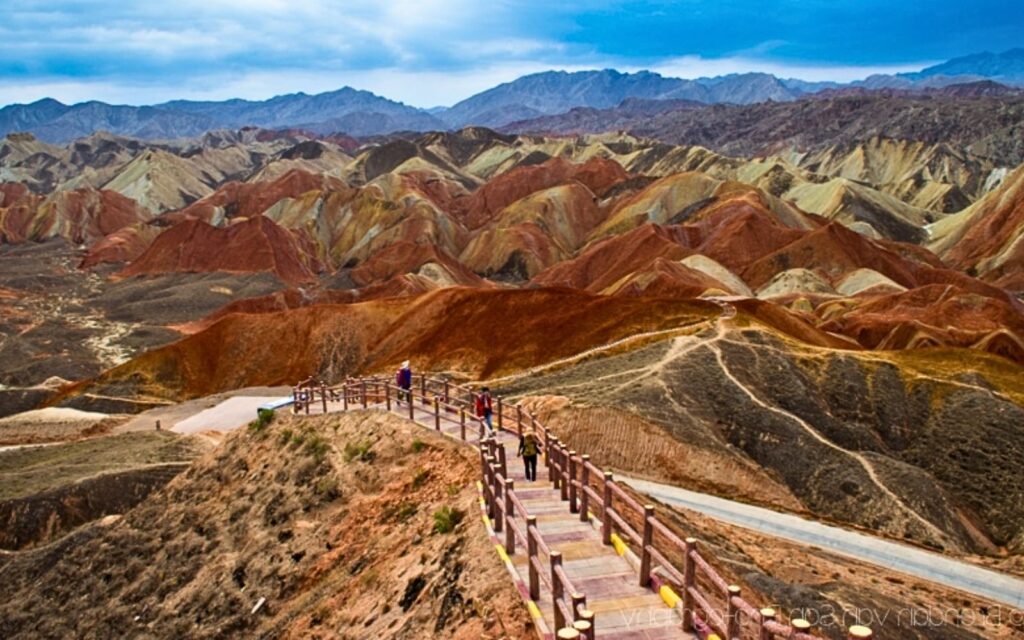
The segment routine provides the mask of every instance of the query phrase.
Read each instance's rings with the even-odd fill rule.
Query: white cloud
[[[686,56],[667,60],[651,65],[649,69],[668,76],[690,79],[702,77],[710,77],[735,73],[756,72],[769,73],[781,78],[794,78],[809,81],[827,81],[846,82],[862,79],[874,74],[891,74],[910,71],[917,71],[935,62],[921,62],[896,65],[864,66],[795,64],[748,57],[705,58],[698,56]]]

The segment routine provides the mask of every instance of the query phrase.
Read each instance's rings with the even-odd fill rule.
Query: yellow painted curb
[[[478,491],[482,491],[482,483],[481,481],[477,481],[476,484]]]
[[[503,545],[497,543],[496,549],[500,558],[506,563],[510,563],[510,560]]]
[[[611,541],[614,548],[617,554],[621,556],[625,555],[628,549],[627,545],[624,542],[618,535],[613,533],[611,536]]]
[[[526,602],[529,611],[531,615],[534,619],[538,619],[542,618],[542,614],[536,603],[531,600]]]
[[[681,599],[669,585],[663,585],[659,590],[659,594],[668,607],[675,608],[681,601]]]
[[[492,523],[490,519],[485,515],[482,515],[482,519],[485,525],[486,526],[490,528],[491,526],[492,528]]]
[[[716,634],[710,634],[707,638],[706,640],[721,640],[720,636]]]

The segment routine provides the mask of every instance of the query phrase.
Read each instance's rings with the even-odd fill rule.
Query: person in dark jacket
[[[493,426],[493,400],[488,387],[483,387],[480,394],[477,395],[475,405],[476,413],[477,417],[485,423],[488,431],[488,435],[492,436],[496,435]]]
[[[398,397],[398,403],[404,398],[411,402],[412,371],[411,370],[410,361],[406,360],[402,364],[401,368],[396,373],[396,384],[399,388]]]
[[[527,430],[520,438],[518,451],[518,455],[522,457],[524,461],[526,479],[531,482],[536,480],[537,466],[538,456],[541,450],[541,446],[538,438],[536,434],[533,430]]]

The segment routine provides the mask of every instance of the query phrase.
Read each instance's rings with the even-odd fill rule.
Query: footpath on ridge
[[[575,587],[587,597],[586,606],[595,615],[594,637],[612,640],[662,640],[697,637],[682,630],[680,617],[657,592],[638,584],[636,569],[616,548],[603,545],[600,528],[595,527],[591,518],[584,522],[567,508],[559,490],[552,488],[544,465],[539,465],[536,482],[527,482],[522,464],[517,458],[518,437],[508,431],[500,430],[496,439],[508,461],[508,475],[516,487],[515,491],[530,514],[536,516],[538,529],[545,543],[561,554],[563,568]],[[555,637],[553,615],[554,603],[551,589],[542,582],[539,599],[531,601],[526,583],[529,572],[527,553],[509,554],[499,539],[501,534],[494,531],[494,521],[485,515],[484,519],[495,540],[499,555],[512,572],[542,636]],[[431,406],[416,402],[413,411],[413,420],[422,427],[436,431],[435,414]],[[461,439],[461,426],[444,420],[439,431],[456,439]],[[467,426],[466,442],[478,446],[481,442],[476,421]],[[408,402],[391,405],[391,412],[409,418]],[[328,413],[347,410],[343,402],[327,402]],[[383,403],[372,403],[366,407],[371,410],[387,410]],[[322,404],[312,403],[310,414],[322,413]],[[357,401],[349,404],[348,409],[363,409]]]
[[[394,412],[424,427],[474,446],[479,451],[481,467],[481,512],[497,551],[515,581],[542,638],[575,639],[657,640],[673,638],[813,640],[810,622],[798,618],[784,624],[772,608],[757,609],[705,559],[695,538],[682,539],[656,514],[654,505],[644,505],[610,473],[596,467],[585,453],[571,450],[520,406],[495,401],[495,435],[485,437],[483,426],[471,416],[476,392],[447,380],[415,376],[411,390],[402,393],[386,378],[351,379],[333,388],[311,378],[295,386],[290,404],[294,413],[314,414],[346,411],[353,407]],[[520,435],[529,429],[535,433],[545,453],[535,482],[526,481],[522,463],[516,457]],[[848,639],[864,640],[873,637],[870,628],[854,625],[848,629]]]

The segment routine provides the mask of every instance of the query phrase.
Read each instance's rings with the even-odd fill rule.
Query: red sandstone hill
[[[61,237],[75,244],[90,244],[125,227],[146,221],[151,215],[135,201],[116,192],[85,187],[80,189],[57,192],[46,197],[31,193],[23,184],[0,184],[0,242],[13,243],[45,240],[56,237]]]
[[[935,239],[931,245],[951,266],[977,275],[985,280],[1014,291],[1024,292],[1024,165],[1008,176],[1000,187],[989,193],[961,213],[936,225]]]
[[[352,304],[323,304],[266,313],[238,313],[225,316],[214,324],[174,344],[147,352],[80,388],[95,389],[132,380],[140,393],[166,397],[196,396],[245,386],[291,384],[314,373],[336,379],[348,374],[386,370],[412,355],[416,368],[453,371],[472,377],[506,373],[541,364],[640,332],[671,328],[718,317],[719,306],[702,301],[650,300],[596,296],[568,290],[496,290],[448,288],[409,298],[382,299]]]
[[[352,191],[343,181],[329,176],[317,175],[294,168],[277,179],[267,182],[230,182],[222,186],[213,193],[195,202],[174,214],[174,218],[183,220],[194,218],[202,220],[212,224],[221,214],[227,218],[253,217],[263,213],[274,204],[286,198],[294,198],[312,190],[327,191]]]
[[[584,185],[596,195],[601,196],[613,185],[628,178],[626,171],[616,162],[600,158],[594,158],[580,165],[575,164],[561,158],[555,158],[538,165],[520,166],[494,178],[468,196],[456,201],[453,206],[453,214],[471,229],[483,226],[499,211],[510,204],[535,192],[574,180]]]
[[[219,229],[197,219],[183,222],[161,233],[141,256],[120,272],[120,276],[152,275],[176,272],[236,272],[240,273],[271,272],[287,283],[315,282],[319,264],[305,252],[296,236],[262,215]]]
[[[143,396],[181,398],[254,385],[285,385],[315,374],[333,380],[360,373],[389,372],[401,361],[411,357],[416,369],[449,371],[468,378],[482,378],[518,372],[641,333],[696,326],[707,327],[723,312],[718,304],[701,300],[598,296],[566,289],[478,289],[453,287],[404,298],[385,298],[349,304],[303,304],[293,295],[276,299],[278,312],[268,298],[264,308],[229,314],[176,343],[146,353],[70,391],[101,393],[109,385],[130,385]],[[738,304],[742,318],[756,322],[808,344],[834,348],[858,348],[854,343],[829,335],[781,307],[755,300]]]

